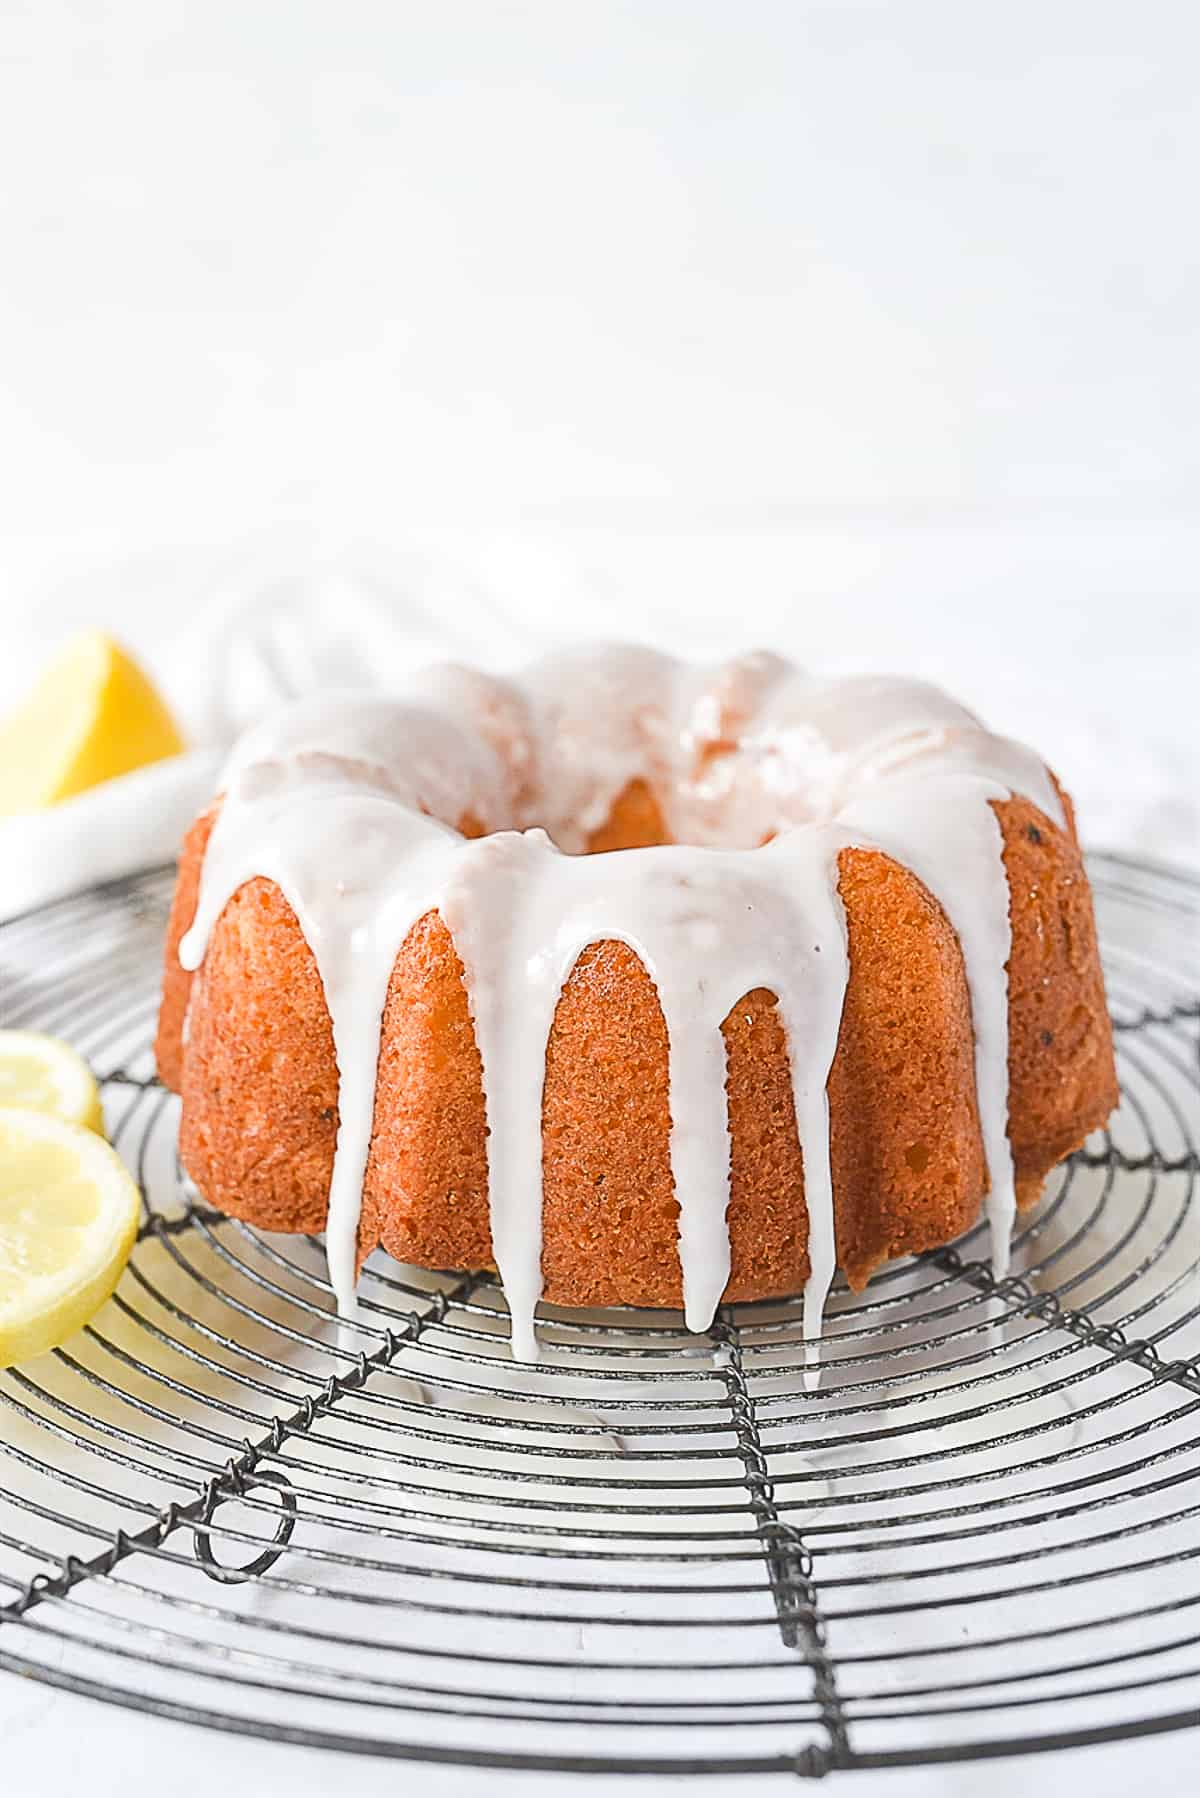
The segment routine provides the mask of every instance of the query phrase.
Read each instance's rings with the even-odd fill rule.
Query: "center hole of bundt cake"
[[[649,783],[640,776],[629,781],[613,801],[607,820],[587,834],[580,848],[578,834],[558,831],[550,820],[541,825],[559,849],[567,853],[593,854],[670,845],[678,841],[668,830],[660,803]],[[457,827],[466,838],[477,838],[488,834],[486,826],[471,812],[458,818]]]
[[[671,842],[659,802],[645,779],[637,778],[628,783],[614,802],[609,817],[601,827],[590,834],[587,843],[587,853],[609,852],[618,850],[660,846]]]

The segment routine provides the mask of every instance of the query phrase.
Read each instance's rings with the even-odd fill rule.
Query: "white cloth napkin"
[[[186,829],[214,792],[223,750],[202,748],[104,783],[47,811],[17,817],[0,824],[0,919],[8,919],[40,904],[82,888],[172,860]]]
[[[109,782],[54,807],[0,822],[0,921],[86,886],[171,861],[190,822],[214,794],[225,753],[240,732],[281,702],[323,685],[385,687],[407,671],[436,659],[454,656],[495,666],[511,665],[536,647],[530,636],[464,583],[435,578],[423,564],[414,562],[399,578],[307,570],[293,575],[246,566],[210,598],[157,661],[166,695],[195,749]]]

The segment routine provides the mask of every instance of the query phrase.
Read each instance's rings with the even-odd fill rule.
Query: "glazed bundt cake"
[[[600,647],[547,660],[512,681],[443,666],[397,697],[321,696],[298,703],[242,739],[218,796],[185,840],[170,924],[157,1052],[162,1078],[182,1094],[180,1156],[210,1204],[271,1231],[323,1231],[339,1306],[352,1311],[358,1268],[374,1248],[427,1268],[498,1269],[510,1304],[514,1355],[533,1356],[535,1304],[684,1306],[689,1327],[705,1329],[718,1303],[805,1292],[805,1331],[814,1334],[836,1265],[858,1289],[884,1260],[947,1243],[975,1221],[986,1196],[996,1266],[1003,1268],[1015,1207],[1036,1197],[1047,1170],[1107,1117],[1117,1098],[1111,1040],[1089,891],[1068,799],[1040,761],[928,685],[891,679],[818,680],[765,653],[700,671],[648,650]]]

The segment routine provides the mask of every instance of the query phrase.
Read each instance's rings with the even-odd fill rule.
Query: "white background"
[[[398,626],[501,661],[558,635],[637,634],[699,654],[761,640],[825,665],[909,668],[950,682],[1001,728],[1037,741],[1076,793],[1089,840],[1200,861],[1200,436],[1200,261],[1195,252],[1200,16],[1188,0],[863,3],[549,0],[544,4],[327,0],[125,0],[112,7],[0,0],[0,607],[0,689],[18,687],[48,642],[82,621],[122,630],[147,655],[199,736],[212,726],[197,693],[214,666],[229,607],[292,595],[332,616],[345,580],[393,605]],[[39,1694],[7,1726],[12,1789],[61,1793],[109,1768],[117,1791],[168,1789],[136,1766],[144,1744],[179,1782],[183,1737]],[[260,1751],[188,1738],[197,1788],[240,1765],[274,1779]],[[1101,1792],[1131,1761],[1117,1753],[1073,1762],[1081,1790]],[[1169,1743],[1138,1750],[1137,1773],[1179,1791]],[[331,1769],[286,1755],[290,1790],[325,1789]],[[938,1790],[997,1790],[981,1770]],[[345,1776],[364,1792],[385,1787],[366,1767]]]
[[[84,620],[122,628],[162,673],[187,716],[204,624],[228,597],[333,568],[366,575],[401,602],[431,586],[443,622],[480,595],[514,648],[557,634],[638,634],[699,651],[765,641],[826,665],[909,668],[947,680],[1001,728],[1036,741],[1076,792],[1090,841],[1200,858],[1200,621],[1200,262],[1193,245],[1200,120],[1194,97],[1200,18],[1187,0],[961,5],[956,0],[483,4],[298,0],[128,0],[117,6],[0,3],[0,601],[12,621],[0,692],[23,681],[45,640]]]

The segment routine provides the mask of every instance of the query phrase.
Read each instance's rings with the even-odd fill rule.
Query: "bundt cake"
[[[985,1194],[996,1266],[1004,1267],[1015,1207],[1034,1198],[1048,1169],[1109,1115],[1117,1092],[1091,902],[1069,800],[1039,760],[929,685],[890,678],[816,679],[765,653],[702,671],[646,649],[598,647],[548,659],[515,680],[441,666],[396,698],[359,693],[304,699],[247,735],[232,754],[218,798],[185,839],[170,924],[157,1052],[162,1078],[182,1095],[181,1161],[208,1202],[267,1230],[324,1232],[338,1305],[352,1312],[358,1269],[374,1247],[427,1268],[499,1269],[510,1307],[514,1355],[533,1357],[535,1304],[683,1306],[690,1328],[705,1329],[718,1303],[805,1292],[805,1332],[815,1335],[836,1264],[857,1289],[884,1260],[946,1243],[975,1221]]]

